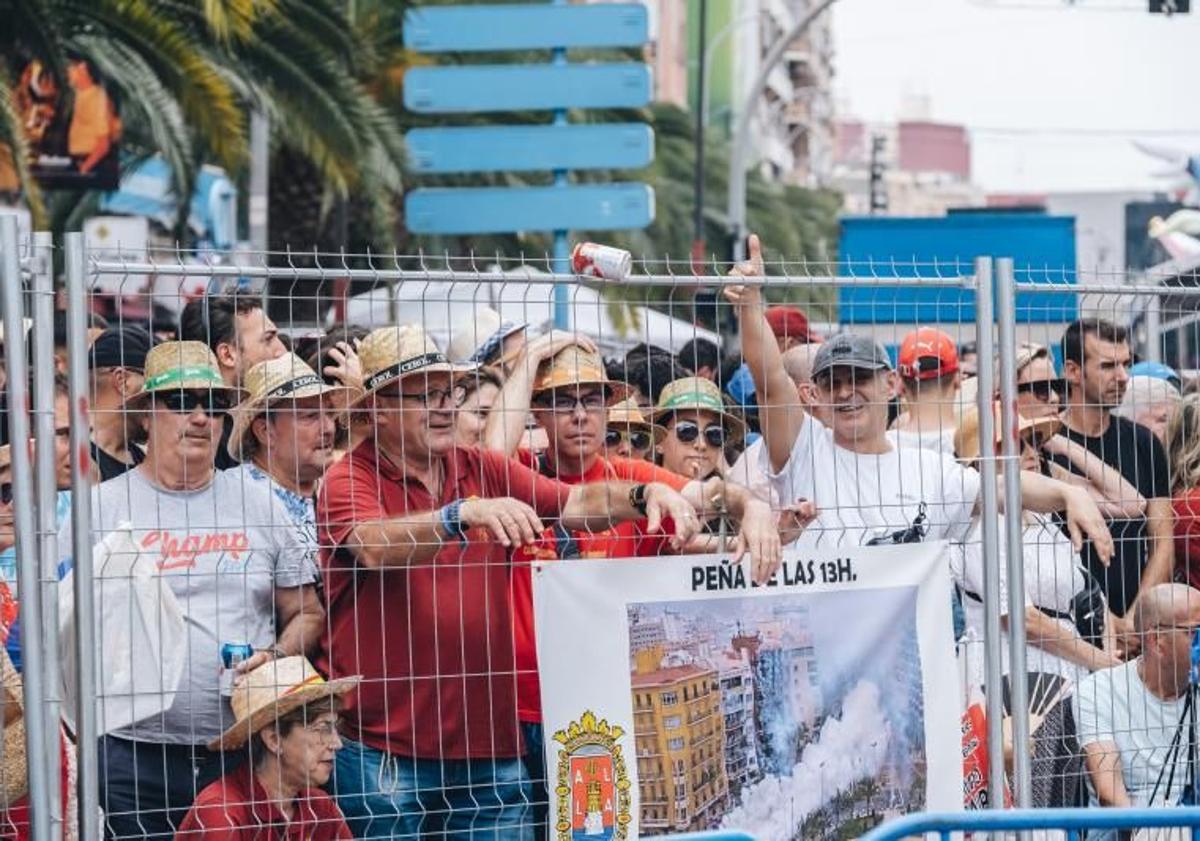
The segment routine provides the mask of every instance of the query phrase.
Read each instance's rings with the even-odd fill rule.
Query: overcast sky
[[[1181,132],[1173,136],[1138,135],[1143,141],[1200,151],[1200,98],[1196,93],[1196,56],[1200,41],[1200,9],[1168,19],[1145,12],[1146,0],[1077,0],[1073,8],[1063,0],[840,0],[834,8],[836,88],[842,113],[874,121],[895,120],[909,96],[928,96],[934,120],[965,124],[972,129],[973,179],[989,190],[1028,192],[1168,187],[1169,181],[1152,177],[1158,163],[1131,146],[1129,129]],[[1021,134],[999,134],[994,129],[1018,129]],[[1092,132],[1071,134],[1050,131],[1063,129]],[[1126,11],[1100,11],[1118,6]]]

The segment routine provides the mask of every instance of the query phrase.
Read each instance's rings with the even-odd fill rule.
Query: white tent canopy
[[[502,283],[431,281],[404,281],[394,286],[395,322],[421,324],[443,349],[447,346],[450,334],[460,327],[473,324],[475,311],[483,306],[498,310],[504,320],[527,323],[535,330],[549,329],[553,324],[553,284],[515,280]],[[608,355],[618,355],[642,341],[676,352],[692,338],[704,338],[721,346],[719,334],[693,325],[690,321],[642,305],[626,306],[624,330],[619,331],[612,317],[613,303],[601,297],[599,291],[581,284],[572,284],[568,292],[571,331],[589,337]],[[347,303],[346,322],[371,327],[393,323],[387,289],[380,288],[351,298]],[[682,315],[691,307],[680,304],[678,309]],[[516,277],[527,276],[528,270],[522,270]],[[636,300],[639,296],[635,290],[630,297]]]

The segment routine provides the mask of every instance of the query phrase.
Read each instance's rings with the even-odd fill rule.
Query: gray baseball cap
[[[849,367],[873,371],[892,370],[892,363],[884,347],[866,335],[843,332],[829,337],[817,352],[813,361],[811,377],[815,378],[820,374],[836,367]]]

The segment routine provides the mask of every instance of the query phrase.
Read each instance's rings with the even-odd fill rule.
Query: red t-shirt
[[[248,762],[214,782],[201,791],[177,832],[175,841],[318,841],[353,838],[337,803],[320,788],[305,789],[296,800],[292,820],[287,820],[275,801],[270,800]]]
[[[357,522],[432,511],[456,499],[472,497],[512,497],[530,504],[543,519],[556,518],[571,489],[495,452],[456,448],[444,460],[445,479],[440,497],[435,500],[421,482],[407,478],[386,459],[378,459],[373,441],[367,441],[329,470],[318,497],[317,514],[328,617],[318,665],[332,678],[360,674],[364,677],[358,691],[347,694],[342,716],[347,737],[395,755],[428,759],[515,757],[523,752],[517,720],[509,551],[482,529],[469,530],[465,542],[449,541],[432,560],[412,566],[371,569],[360,567],[349,552],[340,548]]]
[[[1175,563],[1180,579],[1193,587],[1200,587],[1200,488],[1192,488],[1172,498],[1172,506],[1175,517],[1174,533],[1175,539]]]
[[[514,569],[512,580],[513,617],[517,661],[518,711],[521,721],[537,723],[542,720],[532,597],[532,561],[557,558],[553,535],[548,533],[533,547],[519,549],[514,555]],[[668,519],[661,531],[653,535],[646,534],[646,520],[640,519],[616,524],[605,531],[595,532],[578,531],[573,533],[581,558],[617,558],[661,556],[674,526]],[[600,458],[583,474],[574,476],[557,475],[561,482],[571,485],[615,480],[641,483],[662,482],[680,491],[690,480],[643,460],[613,457],[608,459]],[[518,450],[517,459],[536,468],[536,458],[529,450]]]

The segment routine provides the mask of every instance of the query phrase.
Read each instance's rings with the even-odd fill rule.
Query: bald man
[[[760,437],[742,453],[731,469],[730,477],[735,481],[749,488],[756,496],[771,503],[772,509],[778,509],[780,501],[774,492],[767,474],[764,439]],[[793,346],[782,354],[783,369],[795,383],[801,400],[815,416],[822,418],[822,409],[817,404],[811,376],[813,361],[822,343],[813,343]]]
[[[1093,805],[1120,807],[1177,804],[1186,778],[1186,747],[1181,754],[1170,792],[1166,791],[1167,771],[1156,795],[1154,789],[1168,758],[1168,750],[1182,714],[1189,683],[1190,648],[1200,622],[1200,592],[1184,584],[1158,584],[1142,594],[1135,605],[1134,624],[1143,645],[1139,658],[1117,667],[1096,672],[1080,682],[1076,694],[1076,718],[1079,743],[1084,749]],[[1089,840],[1114,837],[1089,833]]]

